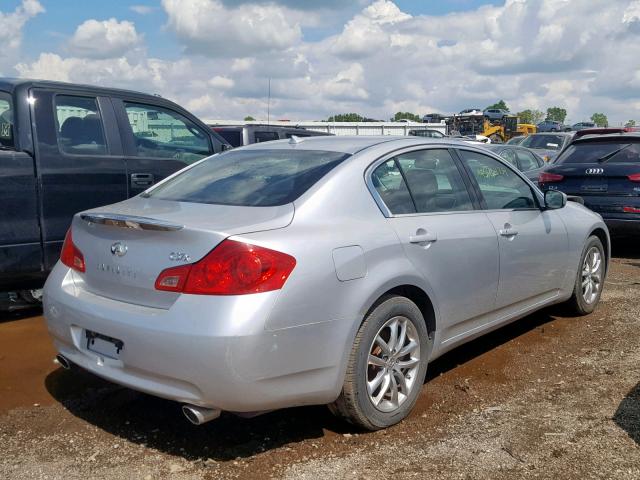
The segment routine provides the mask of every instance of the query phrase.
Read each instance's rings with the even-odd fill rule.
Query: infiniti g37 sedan
[[[392,425],[409,414],[421,390],[428,363],[452,348],[546,306],[564,302],[578,314],[591,313],[600,299],[611,248],[608,231],[600,216],[553,190],[543,195],[523,174],[484,148],[448,139],[340,137],[295,139],[259,144],[215,155],[190,166],[133,199],[77,214],[67,235],[61,257],[45,286],[44,309],[62,367],[78,366],[121,385],[182,403],[185,416],[196,425],[215,418],[223,411],[248,414],[297,405],[328,404],[333,412],[362,428],[374,430]]]

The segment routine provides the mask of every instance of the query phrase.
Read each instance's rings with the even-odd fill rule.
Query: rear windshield
[[[557,150],[561,150],[563,143],[564,137],[560,135],[530,135],[522,141],[520,145],[524,147],[532,148],[536,149]]]
[[[631,163],[640,164],[640,143],[635,143],[616,141],[618,142],[595,142],[577,143],[569,146],[565,152],[556,160],[556,164],[604,163]]]
[[[211,157],[189,169],[144,195],[153,198],[185,202],[242,206],[278,206],[293,202],[332,169],[347,158],[348,154],[335,152],[304,150],[246,150],[244,151],[231,151]]]

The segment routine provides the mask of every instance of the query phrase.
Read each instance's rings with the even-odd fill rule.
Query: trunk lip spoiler
[[[106,213],[84,213],[79,215],[81,219],[89,224],[95,224],[140,230],[167,231],[177,231],[183,229],[185,225],[181,225],[146,217]]]

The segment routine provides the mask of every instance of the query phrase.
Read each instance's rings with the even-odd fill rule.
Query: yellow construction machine
[[[516,136],[525,135],[536,133],[536,126],[531,124],[518,124],[518,116],[506,116],[499,120],[495,120],[491,121],[481,114],[474,115],[454,115],[447,119],[448,135],[459,135],[463,136],[480,135],[487,137],[494,143],[503,143]]]

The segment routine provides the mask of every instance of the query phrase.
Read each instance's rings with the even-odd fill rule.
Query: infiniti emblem
[[[127,248],[126,244],[119,242],[115,242],[117,243],[112,244],[110,249],[112,254],[117,256],[119,257],[123,257],[127,252]]]
[[[605,173],[603,168],[589,168],[587,169],[586,169],[585,173],[589,175],[597,175]]]

